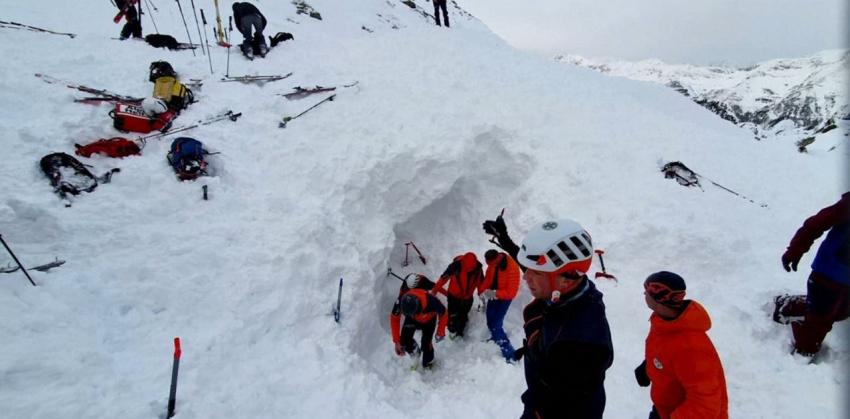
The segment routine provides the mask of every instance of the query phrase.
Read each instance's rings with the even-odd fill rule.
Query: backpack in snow
[[[113,120],[113,124],[116,129],[123,132],[149,133],[155,130],[162,132],[169,129],[176,115],[174,111],[169,110],[152,118],[145,113],[144,108],[139,105],[119,102],[115,104],[114,110],[110,111],[109,115]]]
[[[682,163],[677,161],[673,162],[670,162],[664,165],[661,170],[665,177],[669,179],[675,179],[680,185],[687,186],[693,186],[702,187],[699,183],[698,175]]]
[[[177,49],[179,44],[177,40],[173,37],[169,35],[161,34],[149,34],[144,37],[145,41],[150,45],[154,47],[160,48]]]
[[[173,76],[161,76],[155,79],[154,86],[153,97],[163,100],[169,108],[178,112],[188,107],[188,105],[194,102],[194,96],[191,90],[179,81]]]
[[[89,157],[93,154],[102,154],[111,157],[119,158],[132,155],[139,155],[141,150],[135,142],[121,137],[115,137],[108,139],[101,139],[95,142],[84,145],[75,144],[76,149],[75,154],[85,157]]]
[[[149,69],[149,81],[155,82],[157,78],[164,76],[177,77],[177,75],[170,63],[163,61],[155,61],[150,64]]]
[[[112,169],[100,178],[98,178],[94,175],[79,161],[73,157],[65,153],[54,153],[44,156],[40,161],[40,166],[44,174],[49,179],[57,194],[64,199],[68,194],[77,195],[83,192],[92,192],[98,185],[98,181],[105,183],[109,183],[112,174],[121,170],[119,169]]]
[[[200,176],[206,174],[206,168],[207,164],[204,158],[209,152],[205,150],[201,142],[192,138],[186,137],[179,137],[172,142],[170,151],[167,156],[168,161],[177,175],[182,180],[190,180],[195,179]]]
[[[293,34],[289,33],[283,32],[279,32],[273,36],[269,37],[271,47],[275,47],[279,43],[289,40],[294,40]]]

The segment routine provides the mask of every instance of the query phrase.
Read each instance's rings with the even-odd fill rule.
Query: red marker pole
[[[175,349],[170,390],[168,405],[167,418],[173,417],[176,403],[176,393],[179,363],[182,352],[179,337],[174,337],[174,343]]]

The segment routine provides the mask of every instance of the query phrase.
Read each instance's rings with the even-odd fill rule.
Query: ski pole
[[[616,282],[618,282],[616,277],[607,273],[606,270],[603,257],[604,251],[600,249],[594,251],[597,255],[600,261],[602,272],[596,272],[595,278],[600,278],[600,277],[613,280]]]
[[[158,11],[158,9],[154,2],[152,0],[148,0],[148,1],[153,8],[154,11]]]
[[[326,98],[319,102],[297,115],[293,117],[284,117],[282,121],[279,124],[279,128],[286,128],[287,123],[305,114],[311,110],[317,107],[323,103],[329,101],[333,101],[336,95],[334,94]]]
[[[191,2],[191,6],[193,11],[194,19],[196,23],[196,27],[198,31],[198,38],[200,43],[202,39],[203,39],[197,14],[196,9],[194,4],[194,0],[190,0]],[[205,56],[208,52],[204,52],[203,44],[201,48],[202,52]]]
[[[207,52],[211,74],[212,75],[213,74],[213,70],[211,60],[211,54],[209,50],[208,38],[206,34],[207,22],[207,21],[205,17],[203,9],[200,9],[201,13],[202,20],[204,27],[204,43],[206,44]]]
[[[232,33],[232,15],[231,17],[230,15],[229,20],[227,39],[227,53],[228,51],[227,60],[226,73],[226,77],[229,77],[230,49],[231,47],[230,40],[230,36]]]
[[[145,7],[147,8],[149,17],[151,21],[155,28],[156,33],[159,34],[158,28],[153,17],[153,13],[151,11],[150,1],[149,0],[145,2]],[[141,20],[141,6],[140,8],[140,22]],[[141,3],[142,0],[140,0]]]
[[[22,265],[16,256],[2,237],[2,234],[0,234],[0,241],[9,253],[30,282],[33,286],[37,286],[23,265]]]
[[[185,31],[186,29],[187,36],[189,40],[189,44],[192,44],[191,36],[183,13],[181,3],[180,5],[180,0],[174,0],[177,2],[180,14],[181,14],[182,22],[183,20]],[[194,49],[194,48],[192,50],[193,56],[196,56]]]
[[[167,418],[173,417],[174,415],[176,400],[176,394],[178,374],[180,358],[182,354],[181,346],[179,337],[175,337],[174,340],[174,348],[175,346],[171,381],[170,388],[167,412]]]
[[[337,301],[336,308],[334,311],[334,318],[337,323],[339,323],[341,314],[340,308],[341,306],[341,296],[343,285],[343,278],[341,277],[339,281],[338,299]]]

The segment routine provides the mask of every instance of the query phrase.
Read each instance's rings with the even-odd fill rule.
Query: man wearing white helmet
[[[494,236],[500,246],[518,262],[524,271],[523,278],[535,299],[524,308],[525,334],[524,346],[517,350],[517,358],[524,356],[525,375],[528,389],[521,395],[525,407],[521,419],[540,418],[602,418],[606,399],[604,388],[605,371],[613,364],[613,350],[609,327],[601,294],[586,275],[592,262],[593,250],[590,235],[575,221],[564,219],[546,222],[536,226],[528,233],[520,248],[508,236],[504,221],[500,215],[496,220],[484,221],[484,232]]]

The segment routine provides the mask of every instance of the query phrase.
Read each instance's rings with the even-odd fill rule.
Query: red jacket
[[[662,419],[728,419],[727,407],[728,403],[724,372],[718,355],[706,332],[711,326],[711,321],[706,311],[699,303],[691,300],[682,314],[674,320],[666,320],[653,313],[650,319],[651,327],[646,342],[646,371],[651,380],[651,398],[659,414]]]
[[[478,291],[479,295],[488,289],[492,289],[496,290],[496,298],[500,300],[513,300],[518,293],[520,282],[520,268],[514,260],[505,253],[501,252],[494,259],[487,263],[486,273],[483,280],[478,287]]]
[[[482,265],[477,259],[474,253],[469,252],[463,255],[457,256],[440,277],[432,291],[435,295],[438,292],[460,299],[472,299],[475,291],[483,279]],[[448,292],[444,289],[444,285],[449,282]]]
[[[438,318],[438,324],[435,336],[445,337],[445,331],[448,322],[448,318],[445,307],[435,296],[422,289],[417,288],[404,293],[416,295],[420,302],[422,308],[418,314],[412,315],[410,319],[420,324],[425,324],[433,320],[436,315]],[[398,302],[401,298],[401,294],[390,316],[390,324],[393,343],[400,343],[400,320],[401,316],[400,311],[395,308],[400,304]]]

